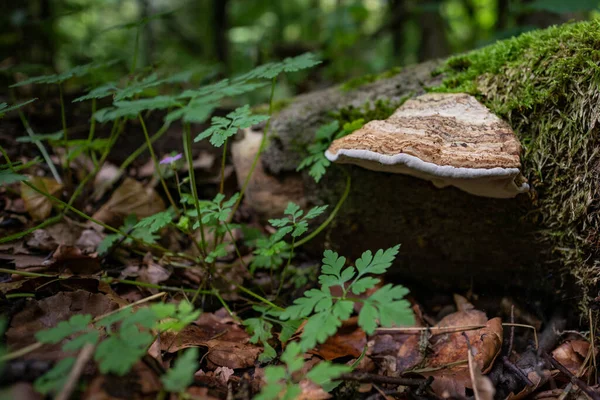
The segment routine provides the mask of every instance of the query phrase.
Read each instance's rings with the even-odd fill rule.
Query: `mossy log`
[[[354,166],[331,166],[319,185],[303,172],[304,195],[309,204],[335,204],[344,189],[343,167],[352,176],[352,190],[340,213],[316,245],[322,247],[323,243],[349,257],[357,257],[363,250],[385,248],[398,243],[402,245],[395,270],[405,280],[457,290],[472,288],[476,292],[507,290],[517,294],[542,292],[554,296],[560,294],[583,299],[596,294],[595,286],[600,276],[598,265],[599,233],[599,145],[598,140],[600,109],[600,21],[564,25],[530,33],[443,61],[420,64],[363,85],[345,85],[297,97],[273,119],[270,145],[262,156],[262,170],[276,178],[293,176],[318,127],[335,119],[345,123],[361,118],[366,121],[385,118],[406,99],[431,91],[470,93],[512,126],[523,146],[523,172],[533,190],[512,199],[492,199],[473,196],[452,187],[438,189],[429,182],[406,176],[371,171]]]

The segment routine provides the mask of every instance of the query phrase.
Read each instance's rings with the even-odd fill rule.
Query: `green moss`
[[[536,208],[530,216],[539,224],[540,239],[549,244],[553,258],[580,284],[584,294],[582,304],[589,300],[588,289],[600,283],[600,216],[598,204],[600,193],[599,119],[600,115],[600,21],[596,20],[555,27],[522,35],[461,56],[450,58],[439,72],[444,76],[442,85],[432,90],[442,92],[467,92],[476,96],[494,112],[509,122],[524,146],[523,161],[524,170],[534,190],[532,194]]]
[[[273,102],[273,114],[277,114],[292,103],[292,98],[286,99],[277,100]],[[252,112],[256,114],[262,114],[267,115],[269,112],[269,105],[267,102],[266,104],[262,104],[252,107]]]
[[[333,119],[338,121],[340,126],[344,126],[344,124],[354,122],[362,119],[365,123],[374,120],[382,120],[387,118],[411,96],[406,96],[396,101],[386,100],[381,99],[374,102],[368,102],[359,107],[348,106],[339,110],[330,112],[329,116]]]
[[[398,74],[402,71],[402,67],[396,67],[379,74],[369,74],[354,78],[347,81],[341,85],[340,89],[343,91],[350,91],[358,88],[364,85],[383,79],[390,78]]]

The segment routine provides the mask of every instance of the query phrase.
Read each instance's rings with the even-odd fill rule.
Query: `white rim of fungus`
[[[521,171],[517,168],[503,168],[499,167],[491,168],[473,168],[457,167],[446,165],[441,166],[433,163],[423,161],[417,157],[408,154],[402,153],[394,155],[386,155],[368,150],[360,149],[339,149],[336,153],[332,153],[328,149],[325,153],[326,158],[332,162],[337,161],[340,156],[344,156],[353,159],[377,162],[384,165],[396,165],[401,164],[414,170],[432,175],[436,177],[458,179],[493,178],[501,178],[516,177]],[[520,192],[524,192],[529,190],[529,186],[526,182],[516,189]]]

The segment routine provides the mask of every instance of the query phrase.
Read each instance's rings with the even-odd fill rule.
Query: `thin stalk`
[[[91,109],[92,107],[91,114],[90,129],[88,135],[88,143],[91,143],[95,135],[96,124],[96,120],[94,116],[96,112],[97,106],[97,98],[92,98]],[[95,167],[98,164],[95,153],[90,147],[89,151],[89,155],[92,160],[94,164]],[[116,119],[115,122],[117,121]]]
[[[351,188],[351,178],[348,172],[344,170],[346,174],[346,186],[344,191],[341,197],[336,205],[334,209],[329,216],[317,229],[307,236],[295,243],[292,248],[296,248],[306,243],[315,237],[329,225],[333,220],[344,203],[348,196]]]
[[[81,211],[61,200],[38,188],[27,181],[23,181],[23,183],[38,193],[46,197],[52,201],[64,207],[65,207],[79,216],[104,228],[107,230],[129,238],[134,241],[142,244],[148,247],[155,249],[164,253],[172,254],[172,252],[162,246],[155,244],[147,243],[126,233],[119,230],[89,216]],[[181,253],[182,254],[175,254],[180,257],[195,261],[194,257]]]
[[[39,140],[32,141],[35,143],[47,164],[54,178],[62,186],[63,182],[56,168],[44,146]],[[18,113],[24,127],[27,133],[30,137],[34,137],[35,133],[30,126],[21,109]]]
[[[53,225],[61,220],[63,216],[61,214],[56,216],[52,217],[33,227],[29,228],[24,231],[16,233],[12,235],[0,238],[0,244],[9,242],[15,240],[17,240],[31,233],[36,230],[41,229],[47,226]]]
[[[226,138],[223,148],[220,176],[220,188],[219,193],[223,195],[224,189],[224,173],[226,161],[226,157],[228,140]]]
[[[81,193],[86,185],[98,172],[104,163],[122,130],[123,126],[122,124],[118,125],[115,123],[111,132],[109,139],[109,143],[102,156],[100,160],[96,163],[94,168],[79,184],[73,193],[71,197],[68,202],[69,205],[72,205],[76,199]],[[64,215],[64,209],[63,212]]]
[[[140,121],[147,145],[156,170],[157,174],[165,192],[174,210],[178,216],[181,214],[179,209],[173,199],[166,183],[160,169],[160,165],[152,146],[145,122],[141,114],[138,114],[139,121]]]
[[[139,43],[141,27],[142,26],[138,26],[136,30],[135,42],[134,47],[134,52],[130,74],[134,73],[136,69],[139,50]]]
[[[129,165],[146,150],[148,144],[144,143],[137,149],[123,162],[119,168],[119,172],[124,172]],[[165,123],[150,139],[150,143],[154,143],[157,140],[166,132],[170,125],[170,123]]]
[[[63,145],[65,149],[66,158],[65,161],[65,168],[68,177],[68,181],[70,181],[70,163],[68,155],[68,132],[67,127],[65,106],[64,99],[62,83],[58,82],[59,90],[59,95],[61,110],[61,117],[63,132]]]
[[[287,262],[282,271],[281,277],[280,278],[280,282],[275,298],[277,299],[282,289],[286,273],[291,263],[292,258],[293,258],[295,242],[296,238],[292,236],[292,241],[290,249],[290,251]]]
[[[260,156],[264,150],[266,148],[271,121],[271,118],[269,118],[265,126],[265,127],[259,148],[251,166],[247,176],[240,191],[240,195],[238,199],[233,207],[229,218],[227,222],[231,222],[242,200],[251,178],[254,170],[256,167],[260,158]],[[271,117],[273,113],[273,104],[274,94],[276,83],[276,77],[273,77],[271,84],[271,88],[269,104],[269,111],[268,115]]]
[[[278,310],[282,311],[285,309],[275,304],[263,297],[255,293],[241,285],[239,285],[236,283],[225,279],[226,282],[234,286],[239,290],[260,301],[263,303],[268,305]]]
[[[227,304],[216,289],[213,288],[213,293],[212,293],[219,301],[228,313],[232,319],[234,319],[236,322],[241,323],[242,321],[235,315]]]
[[[160,285],[124,279],[102,278],[100,280],[109,284],[116,283],[120,284],[131,285],[139,287],[153,289],[157,289],[163,291],[179,292],[190,293],[196,293],[196,289],[179,288],[177,287]],[[213,294],[213,291],[202,291],[202,294]]]
[[[225,227],[231,238],[233,246],[240,261],[240,262],[244,269],[247,269],[247,267],[244,262],[240,251],[236,243],[235,239],[229,226],[226,222],[225,225],[224,223]]]
[[[200,242],[201,253],[203,257],[206,257],[207,251],[203,224],[196,184],[193,163],[191,140],[191,131],[189,123],[185,123],[183,136],[184,140],[184,151],[188,165],[188,171],[192,195],[194,199],[195,206],[197,213],[197,218],[200,226],[201,244]]]

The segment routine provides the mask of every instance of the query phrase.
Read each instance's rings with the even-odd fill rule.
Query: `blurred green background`
[[[31,0],[12,2],[3,6],[0,34],[0,68],[6,72],[23,71],[29,74],[59,71],[92,61],[118,59],[124,62],[115,65],[111,79],[127,74],[137,39],[139,44],[138,66],[162,71],[201,70],[210,77],[230,76],[271,60],[278,60],[310,51],[316,53],[325,61],[319,68],[298,76],[283,86],[289,95],[329,85],[359,76],[465,51],[526,31],[568,21],[588,19],[598,16],[599,0],[274,0]]]

